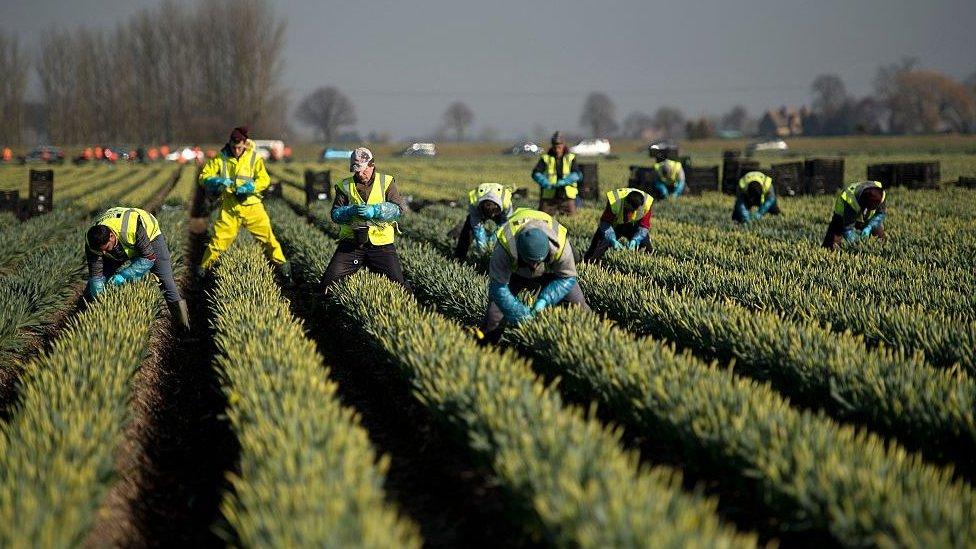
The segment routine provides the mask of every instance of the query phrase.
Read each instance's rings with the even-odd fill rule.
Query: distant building
[[[760,135],[774,137],[787,137],[803,135],[804,124],[804,120],[810,116],[810,110],[805,106],[798,109],[781,106],[779,109],[766,111],[759,122],[758,130]]]

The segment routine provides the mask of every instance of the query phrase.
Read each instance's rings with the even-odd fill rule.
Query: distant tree
[[[834,116],[845,107],[849,99],[845,85],[840,77],[834,74],[823,74],[816,77],[811,85],[811,91],[813,95],[813,106],[814,112],[825,116],[829,118]]]
[[[661,130],[667,136],[673,138],[678,137],[684,125],[685,119],[684,114],[677,108],[665,106],[658,109],[654,115],[654,120],[655,126]]]
[[[0,79],[0,145],[12,145],[19,144],[23,137],[25,106],[24,101],[27,85],[27,78],[29,63],[27,56],[20,48],[17,38],[0,32],[0,75],[4,75]]]
[[[305,97],[299,105],[296,114],[298,119],[306,125],[315,129],[320,137],[327,142],[333,141],[341,127],[348,126],[356,123],[356,117],[353,104],[347,96],[335,87],[320,87]]]
[[[590,129],[593,137],[609,137],[618,130],[618,126],[615,120],[615,105],[607,95],[603,93],[595,92],[589,95],[584,104],[580,121],[581,125]]]
[[[912,70],[899,72],[891,82],[891,86],[886,93],[887,105],[891,112],[892,129],[897,132],[910,133],[930,133],[943,130],[966,132],[976,130],[976,97],[967,87],[944,74],[935,71],[921,70]]]
[[[647,133],[653,129],[655,125],[653,117],[643,112],[636,111],[631,113],[623,120],[623,135],[628,138],[635,139],[643,139]]]
[[[685,126],[685,132],[687,137],[691,140],[713,138],[715,134],[714,122],[703,116],[696,120],[689,120]]]
[[[456,101],[449,106],[445,111],[443,115],[445,126],[449,129],[454,131],[456,142],[463,142],[465,130],[473,123],[474,115],[471,109],[464,102]]]
[[[720,124],[720,129],[731,131],[745,132],[746,127],[748,120],[748,113],[745,107],[741,105],[734,105],[727,113],[722,116]]]

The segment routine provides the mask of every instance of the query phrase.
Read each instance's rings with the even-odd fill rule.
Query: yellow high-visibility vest
[[[740,178],[738,185],[741,193],[745,194],[750,184],[754,182],[760,183],[761,187],[761,194],[760,203],[765,202],[767,196],[772,186],[772,178],[760,171],[750,171]]]
[[[558,178],[556,166],[557,158],[548,154],[540,155],[546,166],[546,175],[549,182],[553,184],[557,182]],[[577,155],[566,152],[562,158],[562,171],[563,177],[569,175],[573,161]],[[564,187],[567,199],[575,199],[578,194],[578,182]],[[541,196],[545,199],[550,199],[556,197],[556,188],[542,189]]]
[[[139,208],[114,207],[107,210],[95,219],[93,225],[104,225],[114,232],[127,257],[132,260],[139,253],[136,247],[136,240],[137,220],[141,220],[146,231],[148,239],[151,241],[160,236],[161,232],[158,221],[148,212]]]
[[[677,182],[679,173],[682,168],[681,163],[674,160],[666,159],[655,164],[654,169],[657,175],[658,179],[668,184],[673,187]],[[666,164],[669,168],[668,176],[663,173],[663,169]]]
[[[364,204],[371,205],[380,204],[386,201],[386,194],[394,179],[392,176],[375,172],[375,178],[369,195],[365,201],[360,196],[357,190],[354,178],[350,177],[342,180],[336,185],[336,189],[348,197],[350,205],[359,205]],[[368,221],[368,239],[374,245],[379,246],[393,243],[395,238],[395,227],[393,223]],[[355,239],[353,227],[350,223],[340,225],[339,240]]]
[[[615,224],[616,225],[637,221],[641,219],[651,210],[653,202],[653,197],[638,189],[632,188],[620,188],[608,192],[607,195],[608,204],[611,211],[616,217]],[[623,198],[634,192],[639,193],[644,196],[644,204],[636,213],[634,218],[629,220],[624,219]]]
[[[560,259],[568,241],[568,230],[560,224],[551,216],[543,212],[526,208],[519,208],[513,214],[508,221],[497,230],[496,235],[498,243],[506,252],[511,260],[513,270],[517,269],[518,255],[517,248],[514,243],[520,231],[527,227],[538,226],[540,221],[548,235],[557,242],[557,249],[553,257],[554,261]]]
[[[850,185],[840,191],[835,202],[834,213],[838,215],[843,215],[846,207],[848,206],[856,212],[860,218],[856,220],[865,223],[875,215],[876,210],[871,210],[864,214],[863,209],[859,204],[858,200],[862,192],[869,188],[876,188],[883,189],[882,183],[875,181],[865,181],[867,182],[855,183]],[[881,203],[884,203],[886,198],[886,192],[882,190],[882,199]]]

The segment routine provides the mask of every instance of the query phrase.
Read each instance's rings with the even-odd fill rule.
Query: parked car
[[[280,140],[254,140],[255,146],[258,153],[264,160],[278,161],[290,158],[290,149]]]
[[[540,146],[533,142],[528,141],[516,144],[507,151],[509,154],[516,155],[538,155],[542,150]]]
[[[431,157],[436,155],[436,146],[432,143],[413,143],[399,154],[402,156],[427,156]]]
[[[658,150],[677,149],[678,145],[676,142],[669,139],[659,139],[661,140],[652,141],[648,146],[648,150]]]
[[[788,150],[788,145],[783,139],[772,139],[770,140],[761,140],[748,143],[746,147],[746,154],[750,155],[755,152],[764,151],[783,151]]]
[[[323,160],[349,160],[353,152],[352,150],[333,148],[330,147],[323,150],[320,158]]]
[[[200,160],[202,161],[204,157],[204,152],[190,147],[177,147],[170,153],[166,155],[165,160],[183,162],[188,162]]]
[[[606,155],[610,154],[610,142],[606,139],[599,138],[595,139],[582,140],[577,144],[569,148],[569,151],[580,156],[587,156]]]
[[[35,163],[58,164],[63,163],[65,158],[63,152],[60,148],[51,146],[42,146],[32,150],[20,158],[21,164]]]

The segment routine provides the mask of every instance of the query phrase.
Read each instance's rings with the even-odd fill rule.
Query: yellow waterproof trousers
[[[214,225],[214,235],[207,247],[202,258],[201,267],[207,269],[211,268],[218,258],[235,240],[242,224],[264,247],[265,254],[270,260],[279,265],[286,262],[282,248],[273,233],[269,217],[262,203],[258,203],[250,205],[241,205],[226,199],[221,208],[219,216]]]

